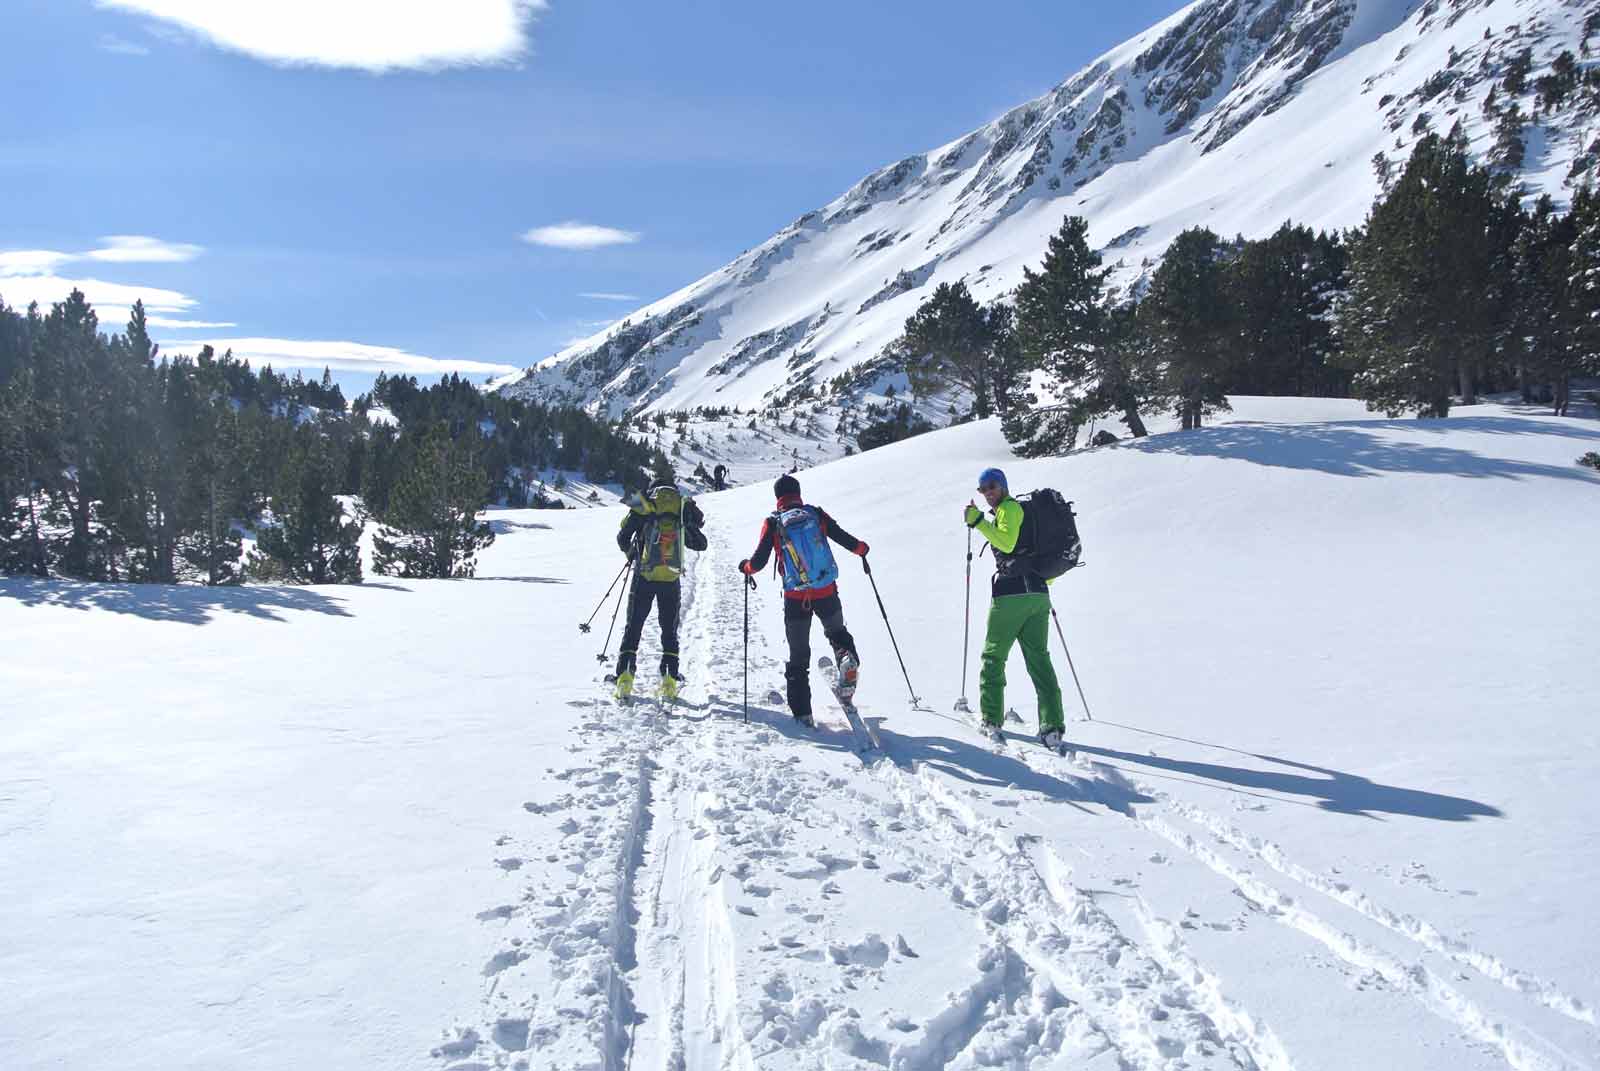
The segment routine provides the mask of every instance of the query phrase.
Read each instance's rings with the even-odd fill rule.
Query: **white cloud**
[[[96,46],[101,50],[113,54],[135,56],[144,56],[149,55],[150,49],[143,45],[123,39],[111,34],[106,34],[101,37]]]
[[[125,322],[128,308],[137,300],[142,300],[147,313],[180,313],[195,306],[196,300],[182,293],[162,288],[109,282],[91,278],[67,278],[52,274],[33,274],[0,278],[0,295],[9,307],[23,309],[36,300],[44,311],[54,304],[65,300],[74,289],[81,290],[107,329],[118,329]]]
[[[194,244],[169,242],[148,236],[126,235],[113,235],[100,238],[102,247],[85,252],[66,252],[55,250],[0,250],[0,278],[31,277],[50,277],[68,264],[88,260],[106,263],[172,263],[192,260],[203,252],[203,247]],[[64,298],[68,292],[64,290],[56,300]]]
[[[531,244],[568,249],[584,250],[618,244],[636,243],[641,237],[639,233],[575,221],[567,221],[559,224],[530,229],[521,236],[522,240]]]
[[[364,344],[355,342],[242,337],[198,340],[165,340],[161,342],[162,351],[169,354],[196,354],[203,345],[210,345],[218,353],[231,351],[236,358],[249,361],[256,367],[270,364],[276,369],[304,368],[318,370],[327,367],[356,372],[375,373],[382,371],[428,376],[452,373],[504,375],[518,371],[517,366],[460,359],[443,359],[413,354],[399,348]]]
[[[219,329],[237,327],[237,322],[218,322],[176,319],[155,315],[149,315],[146,320],[149,326],[158,328],[191,330],[196,329]]]
[[[450,3],[396,2],[389,0],[219,0],[95,0],[100,7],[145,14],[175,25],[209,42],[278,65],[352,68],[378,72],[399,69],[435,70],[455,66],[501,63],[517,59],[527,48],[526,28],[533,14],[548,7],[545,0],[454,0]]]
[[[637,295],[624,293],[602,292],[583,292],[577,296],[587,299],[624,302],[640,300]]]
[[[0,252],[0,278],[8,278],[18,276],[45,275],[70,262],[79,259],[79,255],[49,250],[13,250]]]
[[[204,251],[201,246],[191,244],[167,242],[153,237],[134,235],[111,235],[100,238],[104,246],[84,254],[87,258],[97,261],[119,263],[168,263],[190,261]]]

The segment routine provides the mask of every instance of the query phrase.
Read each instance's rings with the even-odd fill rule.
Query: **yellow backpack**
[[[684,563],[683,540],[683,496],[673,487],[658,487],[644,493],[636,509],[647,516],[639,534],[639,573],[644,579],[654,581],[671,581],[681,578]]]

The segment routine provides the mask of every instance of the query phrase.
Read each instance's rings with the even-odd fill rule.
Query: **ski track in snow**
[[[561,789],[554,802],[524,806],[554,824],[524,855],[540,866],[518,903],[491,907],[478,917],[505,926],[507,944],[487,963],[484,1019],[456,1029],[433,1053],[449,1071],[544,1068],[604,1071],[839,1067],[925,1069],[950,1067],[1293,1070],[1297,1062],[1271,1027],[1241,1002],[1151,902],[1130,893],[1135,915],[1120,922],[1080,886],[1048,837],[1021,832],[976,805],[1015,806],[992,790],[961,786],[926,763],[896,761],[896,739],[885,733],[886,752],[857,755],[835,709],[810,733],[791,726],[786,712],[753,706],[748,727],[739,721],[738,691],[743,638],[743,601],[722,536],[712,531],[710,548],[688,562],[682,618],[686,699],[677,704],[580,700],[571,767],[550,772]],[[1496,1016],[1420,960],[1409,962],[1329,920],[1249,868],[1256,864],[1380,927],[1579,1024],[1595,1025],[1594,1006],[1416,917],[1385,908],[1367,893],[1296,864],[1282,847],[1096,761],[1006,748],[1018,765],[1058,777],[1229,885],[1266,915],[1327,950],[1350,970],[1374,974],[1518,1071],[1583,1067],[1530,1029]],[[863,1012],[886,973],[933,969],[885,917],[879,931],[840,934],[847,885],[927,897],[952,934],[968,933],[964,978],[921,1007]],[[761,697],[778,671],[782,640],[768,638],[766,598],[750,612],[751,690]],[[649,669],[658,655],[653,621],[638,660]]]
[[[1222,817],[1177,799],[1108,765],[1075,757],[1060,762],[1095,776],[1096,782],[1114,784],[1154,799],[1159,813],[1127,813],[1139,825],[1179,848],[1235,886],[1244,897],[1274,919],[1311,937],[1353,968],[1375,972],[1398,991],[1408,994],[1429,1010],[1456,1025],[1464,1035],[1499,1051],[1508,1065],[1521,1071],[1584,1067],[1576,1058],[1558,1051],[1529,1030],[1497,1019],[1421,962],[1407,963],[1338,927],[1243,867],[1235,864],[1168,819],[1172,816],[1190,820],[1215,839],[1313,891],[1318,892],[1427,950],[1439,953],[1569,1018],[1591,1025],[1596,1023],[1592,1006],[1530,973],[1511,968],[1495,956],[1444,934],[1427,921],[1386,908],[1348,883],[1329,879],[1291,861],[1279,845],[1243,832]]]

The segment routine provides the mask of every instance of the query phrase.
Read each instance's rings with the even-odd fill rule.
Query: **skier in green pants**
[[[1017,546],[1023,534],[1024,508],[1010,493],[1004,472],[990,467],[979,476],[978,489],[993,513],[993,521],[985,519],[983,511],[970,501],[964,511],[965,524],[977,530],[992,546],[997,569],[992,581],[992,595],[979,680],[981,713],[985,730],[997,736],[1004,720],[1005,666],[1013,643],[1020,640],[1028,673],[1037,693],[1040,743],[1053,749],[1061,747],[1064,730],[1062,694],[1048,651],[1048,629],[1051,607],[1046,580],[1032,569],[1030,548]]]

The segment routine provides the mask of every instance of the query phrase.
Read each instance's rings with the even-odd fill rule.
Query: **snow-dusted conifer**
[[[1140,308],[1141,319],[1147,326],[1184,429],[1200,427],[1206,414],[1230,409],[1224,390],[1233,347],[1237,316],[1225,284],[1222,243],[1210,229],[1196,226],[1180,233],[1168,249]]]
[[[475,460],[473,429],[469,428],[453,439],[441,422],[415,443],[408,464],[393,488],[381,528],[375,538],[374,571],[411,578],[465,577],[475,574],[475,554],[494,540],[489,524],[477,521],[477,515],[487,503],[488,479]]]

